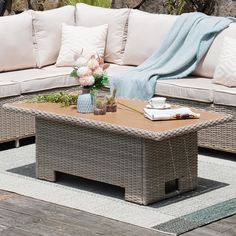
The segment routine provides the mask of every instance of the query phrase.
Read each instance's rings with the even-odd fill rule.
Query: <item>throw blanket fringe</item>
[[[149,99],[154,95],[157,79],[177,79],[185,77],[192,73],[196,68],[199,62],[207,51],[218,33],[228,27],[230,23],[232,23],[233,19],[222,17],[208,16],[202,13],[186,13],[179,16],[159,49],[141,65],[122,74],[112,77],[111,82],[111,88],[117,88],[117,95],[121,97],[134,98],[145,100]]]

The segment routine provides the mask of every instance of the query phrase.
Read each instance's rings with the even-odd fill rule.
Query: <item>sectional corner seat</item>
[[[72,90],[77,89],[77,81],[69,76],[71,67],[56,67],[55,64],[59,53],[61,40],[61,27],[63,23],[88,27],[105,24],[109,24],[105,53],[105,61],[110,64],[108,71],[110,78],[117,73],[124,72],[135,66],[139,65],[159,48],[164,39],[177,17],[172,15],[154,14],[146,13],[138,10],[122,9],[106,9],[77,3],[76,7],[68,6],[42,12],[28,11],[18,15],[0,18],[0,43],[1,47],[0,62],[0,101],[1,105],[0,112],[1,125],[0,142],[15,140],[35,134],[34,117],[7,112],[1,108],[4,103],[25,99],[39,93],[47,93],[53,90]],[[156,95],[168,97],[168,101],[176,104],[187,105],[202,109],[224,112],[235,116],[232,122],[205,129],[199,132],[199,146],[236,153],[236,88],[229,88],[224,86],[213,84],[212,79],[223,40],[225,36],[236,38],[236,23],[232,23],[228,28],[219,34],[195,71],[190,77],[176,80],[157,81]]]

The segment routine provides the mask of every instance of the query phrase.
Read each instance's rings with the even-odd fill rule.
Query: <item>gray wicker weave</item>
[[[146,205],[184,192],[192,190],[196,187],[197,175],[197,130],[228,121],[233,118],[229,115],[224,115],[212,114],[212,116],[205,116],[204,120],[186,121],[182,121],[175,123],[169,123],[166,121],[163,123],[153,123],[143,118],[140,114],[125,110],[120,110],[115,114],[100,117],[91,115],[86,118],[86,115],[76,113],[71,107],[71,111],[65,108],[56,108],[56,105],[38,104],[5,104],[4,109],[23,113],[36,115],[36,155],[37,177],[43,179],[50,181],[56,181],[56,172],[61,172],[78,176],[119,186],[125,188],[125,200]],[[166,125],[165,131],[158,132],[152,128],[155,124]],[[129,116],[128,123],[132,120],[131,125],[121,125],[123,116]],[[142,126],[138,128],[132,125],[133,121]]]
[[[6,103],[10,103],[27,99],[29,99],[39,94],[47,94],[58,91],[74,91],[78,90],[78,86],[75,87],[65,88],[63,88],[50,90],[33,93],[26,94],[19,96],[5,98],[1,98],[0,101],[0,131],[1,129],[0,136],[0,143],[6,142],[8,141],[17,140],[35,135],[35,121],[33,116],[29,114],[24,114],[17,112],[17,113],[13,111],[7,111],[3,110],[2,106]]]
[[[125,134],[118,134],[114,132],[72,125],[65,123],[36,118],[36,123],[37,131],[36,135],[37,145],[37,177],[41,179],[52,181],[56,180],[56,171],[78,176],[118,186],[125,188],[125,200],[145,205],[184,192],[192,190],[196,187],[197,169],[197,150],[196,133],[193,133],[170,139],[157,142],[152,140],[135,137]],[[179,186],[174,186],[173,191],[165,192],[165,186],[168,181],[177,181]]]
[[[198,136],[198,146],[212,149],[224,151],[234,153],[236,153],[236,107],[212,104],[210,103],[205,103],[197,101],[186,100],[182,99],[171,98],[167,98],[168,102],[183,106],[187,106],[199,109],[204,109],[208,111],[222,112],[227,114],[231,114],[233,116],[233,120],[231,122],[225,123],[199,131]]]

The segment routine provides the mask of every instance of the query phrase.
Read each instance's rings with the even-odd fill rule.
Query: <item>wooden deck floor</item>
[[[155,231],[120,222],[110,219],[85,212],[61,206],[19,195],[3,191],[0,190],[0,236],[79,236],[97,236],[101,235],[108,236],[161,236],[166,235]],[[215,236],[219,235],[230,236],[236,235],[236,215],[231,217],[230,217],[184,234],[184,236]]]

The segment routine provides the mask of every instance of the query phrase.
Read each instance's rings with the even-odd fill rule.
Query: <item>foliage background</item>
[[[9,12],[12,14],[21,12],[29,8],[35,10],[46,10],[59,7],[63,5],[65,1],[73,4],[78,1],[90,3],[97,5],[100,4],[103,6],[107,7],[111,4],[113,8],[117,8],[128,7],[132,8],[136,6],[141,2],[144,2],[139,10],[142,10],[153,13],[168,13],[167,8],[164,7],[164,2],[168,0],[144,0],[146,1],[140,0],[105,0],[0,0],[0,15],[2,12],[3,6],[9,10],[4,14],[9,14]],[[214,11],[206,12],[213,15],[228,16],[236,16],[236,0],[185,0],[189,3],[185,5],[185,11],[192,11],[194,10],[190,3],[192,1],[200,3],[203,2],[209,2],[207,3],[217,2],[213,10]],[[177,1],[182,1],[180,0],[174,0]]]
[[[217,5],[212,15],[229,16],[236,16],[236,1],[234,0],[216,0]],[[142,5],[140,9],[148,12],[155,13],[166,13],[166,10],[163,5],[164,1],[165,0],[146,0],[144,4]],[[140,0],[113,0],[113,7],[118,8],[124,7],[128,6],[133,7],[142,1]],[[213,0],[207,0],[205,1],[211,2],[215,1]],[[200,2],[203,0],[195,0]]]
[[[64,0],[65,2],[66,3],[72,5],[76,5],[76,3],[85,3],[96,6],[107,7],[111,7],[112,1],[113,0]]]

